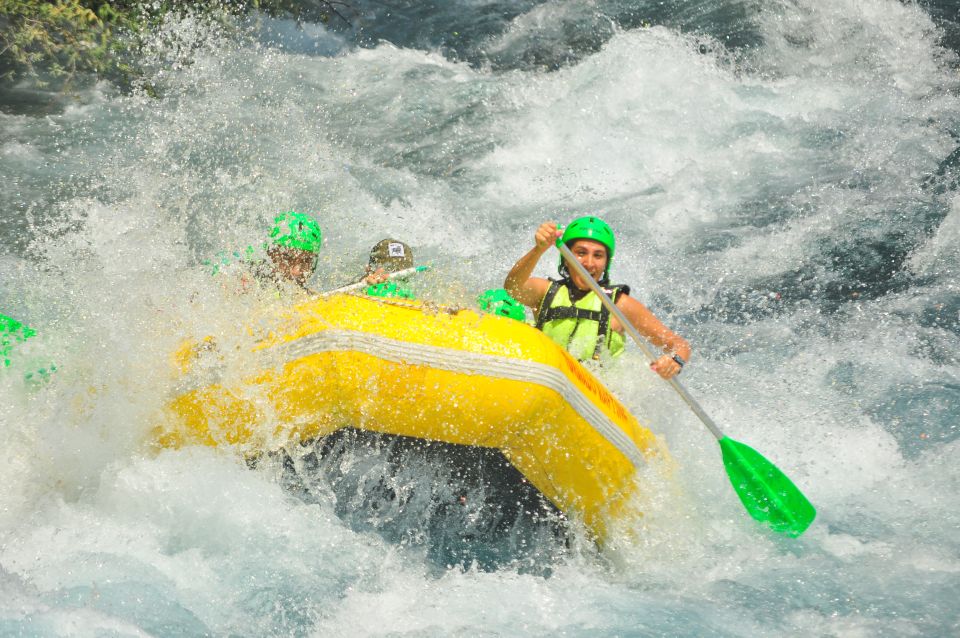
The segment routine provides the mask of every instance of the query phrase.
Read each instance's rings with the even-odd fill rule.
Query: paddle
[[[772,463],[751,447],[727,437],[681,384],[674,377],[667,381],[717,439],[721,448],[723,462],[732,485],[748,513],[756,520],[766,524],[775,531],[795,538],[803,533],[812,522],[816,514],[815,509],[798,488]],[[657,359],[644,339],[576,258],[569,248],[558,240],[556,244],[570,267],[574,268],[582,278],[586,280],[602,302],[619,321],[637,344],[645,356],[653,362]]]
[[[362,281],[354,283],[332,290],[320,293],[320,297],[341,293],[349,292],[370,286],[372,284]],[[410,275],[428,270],[429,266],[415,266],[391,273],[387,273],[387,280],[406,277]]]

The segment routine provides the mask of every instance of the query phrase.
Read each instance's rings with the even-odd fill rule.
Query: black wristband
[[[673,354],[672,357],[673,360],[680,365],[681,370],[682,370],[685,364],[685,362],[682,357],[681,357],[677,354]]]

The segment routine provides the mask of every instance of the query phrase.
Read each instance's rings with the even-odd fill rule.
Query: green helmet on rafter
[[[588,239],[599,242],[607,248],[607,262],[603,279],[608,280],[610,267],[615,253],[615,236],[610,226],[600,218],[593,216],[584,216],[574,220],[567,226],[558,242],[569,246],[571,242],[581,239]],[[564,275],[565,266],[562,255],[558,266],[559,274]]]
[[[298,249],[318,254],[322,244],[322,233],[318,223],[309,215],[293,211],[287,211],[274,218],[274,224],[269,235],[273,245]]]
[[[488,313],[506,317],[523,322],[526,318],[525,307],[517,301],[504,289],[490,289],[481,294],[477,299],[478,305],[483,311]]]
[[[35,330],[4,314],[0,313],[0,368],[9,367],[11,363],[10,355],[11,351],[16,344],[24,341],[36,334]]]

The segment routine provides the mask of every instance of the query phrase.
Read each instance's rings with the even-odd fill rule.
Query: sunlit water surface
[[[463,2],[398,9],[367,2],[325,28],[263,19],[236,31],[191,18],[169,21],[144,53],[158,97],[122,93],[107,83],[0,112],[0,309],[38,329],[0,380],[0,633],[17,635],[778,636],[948,636],[960,633],[960,442],[960,195],[960,84],[950,3],[873,0],[671,3],[634,1]],[[323,472],[298,485],[279,460],[249,468],[238,452],[192,449],[155,453],[145,444],[171,386],[169,355],[187,335],[240,332],[248,307],[222,294],[200,262],[216,253],[258,244],[274,212],[308,210],[320,219],[326,239],[314,288],[327,290],[355,278],[372,243],[385,236],[402,237],[432,269],[420,286],[434,300],[469,305],[478,291],[498,286],[541,222],[595,211],[619,233],[613,275],[695,346],[683,381],[728,434],[760,450],[796,481],[818,508],[818,519],[800,540],[775,536],[750,521],[730,488],[713,437],[648,369],[636,349],[598,374],[667,443],[677,463],[672,481],[642,474],[644,517],[619,529],[601,554],[575,530],[565,541],[522,521],[502,546],[456,547],[465,516],[435,519],[437,502],[395,511],[356,487],[376,473],[378,448],[357,450],[351,461],[358,471],[346,495]],[[414,458],[404,468],[402,489],[436,490],[448,479]],[[56,364],[49,379],[23,380],[24,370]],[[551,275],[556,258],[549,254],[537,272]]]

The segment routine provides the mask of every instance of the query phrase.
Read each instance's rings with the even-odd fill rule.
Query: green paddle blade
[[[815,508],[792,482],[774,465],[751,447],[725,436],[719,440],[724,464],[734,489],[748,512],[754,519],[770,526],[774,531],[796,537],[803,533],[816,517]]]

